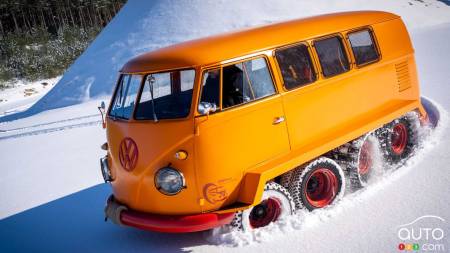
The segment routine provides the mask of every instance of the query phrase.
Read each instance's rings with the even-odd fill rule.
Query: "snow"
[[[0,118],[2,116],[19,112],[26,110],[53,88],[56,83],[61,79],[61,76],[53,78],[41,80],[33,82],[19,81],[13,84],[13,87],[5,89],[0,92]]]
[[[39,114],[26,118],[27,114],[15,114],[18,120],[0,123],[0,201],[0,252],[154,252],[192,251],[197,252],[280,252],[395,252],[400,240],[397,235],[398,226],[409,223],[424,215],[436,215],[446,220],[444,242],[447,253],[450,246],[450,175],[448,171],[450,138],[449,118],[450,104],[450,73],[447,62],[450,57],[450,10],[445,4],[434,1],[411,1],[412,6],[406,1],[378,1],[374,3],[352,0],[339,5],[338,1],[291,2],[281,1],[273,6],[273,12],[266,11],[271,7],[269,1],[249,2],[205,1],[201,9],[195,6],[199,1],[191,0],[166,5],[156,1],[144,7],[131,0],[99,37],[46,97],[37,104]],[[351,9],[383,9],[400,13],[405,19],[411,32],[415,48],[422,93],[439,105],[442,116],[439,127],[427,136],[423,145],[416,155],[398,170],[385,173],[363,190],[346,195],[338,205],[309,213],[303,212],[260,230],[246,233],[226,233],[212,239],[209,233],[175,234],[162,234],[121,227],[103,221],[104,202],[110,193],[110,187],[102,182],[98,159],[105,153],[99,147],[105,140],[105,132],[101,128],[97,106],[112,87],[116,74],[114,69],[129,57],[147,49],[208,33],[214,33],[245,26],[298,16],[299,8],[304,15]],[[242,15],[237,19],[231,19],[233,13],[245,13],[245,9],[253,11],[247,15]],[[48,110],[46,109],[87,101],[73,106]],[[186,30],[175,30],[186,19]],[[188,33],[189,24],[197,24],[193,30]],[[427,220],[427,225],[434,226],[437,221]],[[200,13],[205,16],[205,22],[198,18]],[[141,33],[146,26],[147,34]],[[163,24],[170,29],[164,31]]]
[[[305,1],[281,0],[276,1],[270,0],[256,1],[252,0],[236,1],[217,0],[161,1],[148,1],[130,0],[86,50],[67,71],[54,89],[41,100],[28,110],[20,114],[11,115],[0,120],[5,121],[32,115],[42,111],[85,102],[90,99],[111,94],[119,70],[127,60],[144,52],[179,42],[247,27],[285,20],[333,12],[367,9],[389,11],[401,15],[410,29],[428,27],[450,21],[450,7],[444,3],[433,0],[399,0],[395,1],[385,0],[372,1],[362,0],[327,0]]]
[[[2,202],[7,204],[0,204],[0,219],[61,197],[102,182],[101,174],[99,168],[99,159],[103,153],[99,146],[105,142],[105,133],[101,126],[100,115],[96,112],[98,103],[89,102],[76,107],[60,109],[45,112],[35,116],[14,122],[13,124],[7,123],[0,124],[0,147],[2,175],[0,179],[0,198]]]

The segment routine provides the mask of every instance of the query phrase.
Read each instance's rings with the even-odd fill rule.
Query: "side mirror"
[[[204,102],[200,102],[199,106],[198,107],[198,112],[202,115],[208,115],[212,112],[215,112],[217,109],[217,105],[214,103]]]
[[[103,100],[100,105],[99,107],[98,105],[98,110],[100,111],[102,119],[102,128],[105,129],[106,127],[105,116],[105,112],[106,108],[105,103]]]

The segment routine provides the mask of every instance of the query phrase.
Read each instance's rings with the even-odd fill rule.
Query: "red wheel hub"
[[[319,168],[312,173],[307,180],[306,185],[306,198],[309,203],[310,204],[315,207],[320,208],[325,206],[332,202],[336,195],[338,191],[338,180],[336,176],[330,169],[324,168]]]
[[[372,167],[373,162],[372,153],[373,149],[372,144],[371,142],[366,140],[362,146],[360,151],[358,171],[360,175],[365,175],[369,174],[370,170]]]
[[[396,123],[398,124],[394,125],[393,130],[391,137],[391,147],[394,153],[398,155],[402,154],[404,151],[407,145],[408,139],[408,134],[407,127],[402,123]]]
[[[270,197],[264,200],[258,205],[254,207],[250,213],[249,220],[252,228],[257,228],[266,226],[272,222],[278,219],[278,218],[281,213],[281,204],[279,200],[275,198]]]

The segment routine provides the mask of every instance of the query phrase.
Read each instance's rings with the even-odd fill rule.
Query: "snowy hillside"
[[[19,119],[0,123],[0,252],[237,252],[397,252],[398,243],[397,226],[411,222],[422,215],[437,215],[444,219],[445,237],[441,240],[447,253],[450,249],[450,175],[448,168],[450,161],[450,98],[450,72],[447,67],[450,51],[450,7],[438,1],[392,1],[384,0],[371,2],[366,0],[332,1],[273,1],[152,1],[130,1],[85,53],[76,62],[51,92],[28,112],[4,116],[1,120]],[[436,131],[429,134],[414,158],[398,170],[383,175],[366,189],[346,196],[339,205],[307,214],[303,213],[253,233],[226,234],[213,240],[203,233],[179,234],[162,234],[121,227],[103,221],[104,200],[110,193],[110,187],[102,183],[98,159],[104,152],[99,147],[105,140],[105,132],[101,128],[96,106],[111,89],[118,69],[130,57],[144,51],[186,39],[242,27],[301,16],[355,9],[372,9],[393,11],[403,16],[411,33],[415,49],[422,93],[440,106],[442,120]],[[42,112],[24,119],[31,112]],[[429,226],[440,225],[436,222],[428,222]],[[77,105],[49,110],[72,104]]]
[[[0,117],[5,116],[3,115],[11,114],[26,110],[34,104],[54,87],[54,85],[61,79],[61,75],[59,77],[31,82],[21,81],[15,84],[13,88],[9,88],[1,91],[0,94]]]
[[[117,72],[127,60],[139,54],[178,42],[237,29],[279,21],[333,12],[353,10],[381,10],[393,12],[403,17],[409,29],[413,29],[430,26],[441,23],[450,22],[450,7],[441,2],[433,0],[381,0],[377,1],[355,0],[346,1],[334,0],[301,1],[287,0],[265,0],[261,1],[247,0],[242,1],[210,0],[191,0],[187,1],[163,0],[148,1],[142,0],[130,0],[87,49],[66,72],[55,88],[29,110],[23,113],[0,118],[0,122],[34,114],[48,109],[52,109],[84,102],[94,97],[110,94],[117,76]]]

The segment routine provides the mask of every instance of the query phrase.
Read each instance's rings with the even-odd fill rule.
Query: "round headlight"
[[[158,171],[155,176],[155,185],[158,190],[164,194],[169,195],[174,195],[180,192],[185,186],[185,180],[182,174],[182,173],[175,169],[170,167],[165,167],[158,170]]]

